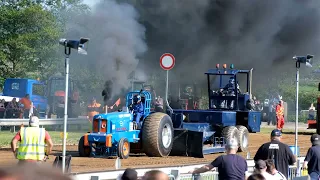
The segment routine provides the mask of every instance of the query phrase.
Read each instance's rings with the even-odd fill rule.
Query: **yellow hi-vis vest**
[[[21,141],[18,149],[17,158],[20,160],[36,160],[40,161],[44,159],[45,155],[45,128],[31,127],[21,127],[20,131]]]

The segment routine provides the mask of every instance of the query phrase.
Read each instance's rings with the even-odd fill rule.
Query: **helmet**
[[[229,82],[230,83],[232,83],[233,84],[235,80],[234,81],[234,77],[230,77]]]
[[[141,100],[141,96],[140,95],[136,95],[133,97],[133,101],[136,102],[140,101]]]

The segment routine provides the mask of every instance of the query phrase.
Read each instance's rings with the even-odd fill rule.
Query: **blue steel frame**
[[[210,96],[211,92],[211,85],[210,76],[217,75],[215,76],[220,76],[220,81],[219,88],[222,88],[222,76],[233,76],[237,83],[237,75],[242,74],[246,74],[247,78],[247,84],[246,91],[250,94],[250,70],[221,69],[217,68],[218,69],[211,69],[206,72],[208,82],[209,110],[188,110],[174,109],[172,118],[175,128],[179,128],[197,132],[203,132],[203,145],[202,149],[204,154],[208,154],[220,152],[225,152],[224,144],[225,145],[224,137],[212,137],[218,129],[215,128],[222,128],[228,126],[237,126],[236,115],[239,110],[239,106],[238,102],[239,98],[239,94],[236,90],[235,97],[230,97],[223,96],[223,98],[236,101],[235,109],[231,110],[227,110],[218,108],[216,109],[212,109],[212,97]],[[260,127],[256,127],[251,124],[253,118],[251,117],[261,112],[255,112],[251,111],[253,112],[249,112],[248,119],[249,117],[248,128],[255,132],[260,132]],[[184,122],[182,115],[184,115],[188,118],[190,122]],[[209,142],[211,138],[212,141],[212,145],[205,145],[208,140]],[[246,98],[250,96],[245,94]],[[245,111],[244,109],[239,111]],[[210,125],[216,125],[213,127]],[[197,120],[199,121],[192,121]]]
[[[133,105],[133,96],[136,95],[140,95],[142,99],[143,98],[144,98],[144,102],[142,102],[144,106],[144,118],[148,116],[150,114],[151,104],[152,98],[150,92],[146,91],[132,91],[128,93],[127,92],[126,99],[126,107],[129,107],[132,103]]]
[[[222,86],[222,76],[233,76],[236,84],[238,82],[237,79],[237,74],[246,74],[247,78],[247,84],[246,88],[248,93],[250,94],[250,77],[250,70],[244,70],[226,69],[222,69],[216,68],[218,69],[213,69],[207,70],[209,71],[205,73],[207,76],[208,93],[209,99],[209,110],[212,106],[212,100],[210,95],[211,89],[210,76],[217,75],[215,76],[220,76],[220,80],[219,87],[221,90]],[[238,92],[235,88],[235,95],[234,97],[228,97],[226,98],[235,100],[235,110],[239,110],[238,98],[239,96]],[[234,87],[237,88],[236,86]]]

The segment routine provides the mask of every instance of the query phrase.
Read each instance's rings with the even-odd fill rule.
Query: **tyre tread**
[[[238,136],[239,142],[239,150],[237,151],[242,152],[243,152],[247,151],[248,147],[243,148],[241,144],[242,142],[242,137],[244,134],[248,134],[249,133],[248,129],[244,126],[240,125],[237,125],[236,128],[237,128],[239,132]],[[249,143],[249,136],[247,136],[247,139]]]
[[[143,124],[143,128],[142,141],[144,152],[147,156],[154,157],[162,157],[164,156],[159,149],[160,149],[160,147],[158,139],[159,139],[158,128],[162,119],[164,116],[168,116],[167,114],[159,112],[155,113],[153,113],[148,116],[145,120]]]

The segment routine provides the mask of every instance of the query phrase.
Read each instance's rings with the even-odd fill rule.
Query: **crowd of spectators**
[[[0,118],[28,118],[32,103],[28,94],[26,94],[26,96],[22,98],[21,98],[18,102],[16,98],[14,98],[9,102],[7,102],[3,99],[0,100]],[[34,110],[36,110],[35,108]]]

